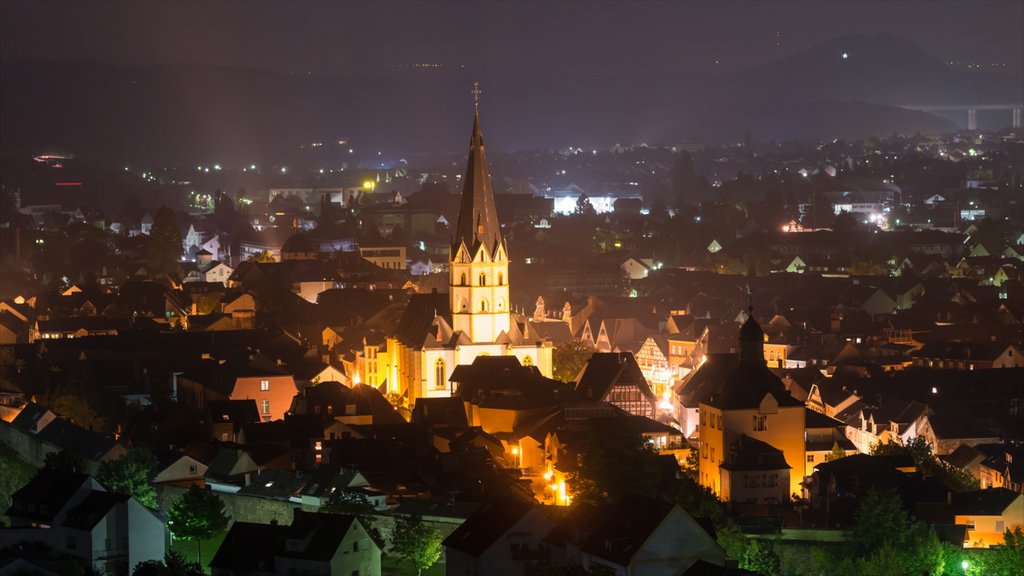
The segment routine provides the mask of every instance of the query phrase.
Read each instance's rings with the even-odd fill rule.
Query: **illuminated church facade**
[[[475,116],[457,226],[449,250],[449,294],[420,294],[412,296],[395,333],[387,342],[388,392],[399,395],[411,406],[417,398],[448,397],[454,393],[449,379],[457,365],[470,364],[479,356],[515,356],[522,365],[534,366],[546,377],[552,376],[552,344],[532,331],[526,319],[513,316],[511,312],[508,244],[498,221],[477,108]]]

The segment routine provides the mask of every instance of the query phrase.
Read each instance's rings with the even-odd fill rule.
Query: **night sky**
[[[905,37],[940,59],[1006,64],[1005,71],[1019,73],[1024,67],[1024,2],[752,2],[678,3],[492,2],[416,3],[92,2],[5,2],[0,3],[2,60],[70,60],[122,64],[204,63],[294,72],[375,71],[394,64],[435,63],[485,73],[573,70],[586,73],[730,72],[779,59],[828,38],[850,34],[887,33]]]

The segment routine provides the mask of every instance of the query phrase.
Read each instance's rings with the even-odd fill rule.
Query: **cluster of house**
[[[131,280],[114,290],[67,288],[58,294],[0,301],[0,343],[11,343],[12,361],[4,364],[0,441],[40,467],[49,453],[74,452],[90,471],[123,453],[125,444],[154,423],[120,422],[119,439],[88,431],[33,400],[53,367],[75,375],[88,365],[89,384],[145,408],[163,386],[169,399],[202,414],[200,438],[159,448],[155,481],[168,498],[195,484],[222,496],[235,522],[211,566],[219,574],[282,574],[305,570],[378,575],[381,549],[361,519],[318,512],[339,493],[365,500],[385,519],[427,518],[445,533],[446,567],[453,574],[521,572],[527,562],[573,563],[627,573],[692,573],[724,566],[726,557],[706,528],[677,507],[638,501],[597,509],[573,505],[571,483],[594,425],[640,436],[658,456],[657,486],[667,490],[691,477],[718,495],[739,518],[779,522],[779,530],[848,526],[856,499],[870,483],[903,489],[908,507],[921,507],[962,546],[997,544],[997,528],[1020,525],[1024,455],[1017,446],[1024,395],[1019,281],[1009,278],[999,283],[915,272],[867,278],[817,274],[747,277],[637,263],[639,297],[588,296],[544,289],[528,315],[521,304],[523,257],[509,258],[509,231],[499,222],[477,117],[453,236],[445,248],[447,272],[410,281],[399,246],[325,250],[315,236],[291,235],[279,245],[253,248],[273,256],[240,263],[225,278]],[[869,454],[875,444],[924,437],[943,461],[973,474],[981,490],[954,493],[912,462]],[[83,477],[64,501],[45,504],[74,519],[103,510],[132,517],[134,506]],[[211,241],[193,227],[183,236],[194,250],[197,275],[219,269]],[[578,373],[555,380],[558,348],[581,357]],[[40,510],[38,486],[19,496],[26,510]],[[755,319],[750,294],[771,314]],[[82,550],[56,531],[61,551]],[[52,517],[45,525],[25,520],[36,531],[63,525]]]

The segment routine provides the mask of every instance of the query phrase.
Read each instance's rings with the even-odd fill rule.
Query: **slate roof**
[[[976,490],[962,493],[954,494],[952,504],[954,513],[958,515],[981,516],[1001,516],[1011,504],[1019,498],[1024,498],[1024,495],[1005,488],[991,488],[984,490]]]
[[[767,443],[742,434],[731,444],[728,457],[725,462],[721,464],[721,468],[733,471],[764,470],[780,470],[793,468],[786,462],[783,452]]]
[[[61,418],[57,418],[38,433],[37,438],[50,443],[89,461],[97,462],[115,447],[117,441],[113,439],[88,430]]]
[[[291,525],[286,528],[284,534],[286,542],[302,542],[306,544],[296,551],[289,546],[278,549],[277,555],[283,557],[291,557],[321,561],[329,561],[337,552],[343,539],[356,520],[353,516],[337,514],[317,513],[306,513],[296,508]]]
[[[240,574],[274,571],[274,554],[284,537],[286,527],[272,524],[260,524],[236,521],[232,525],[219,548],[210,563],[210,567],[233,571]]]
[[[250,422],[260,422],[261,418],[255,400],[250,399],[246,400],[207,401],[206,405],[206,412],[209,424],[213,424],[227,422],[238,424]]]
[[[632,353],[628,352],[622,353],[594,353],[583,369],[576,387],[576,392],[581,398],[596,400],[604,399],[614,386],[634,386],[651,402],[657,403],[657,399],[646,380]]]
[[[503,242],[485,153],[478,112],[474,116],[474,122],[458,220],[452,244],[452,255],[456,251],[460,243],[464,243],[472,257],[480,245],[485,246],[489,254],[494,254],[499,244]]]
[[[574,396],[572,388],[566,384],[543,376],[536,366],[522,366],[514,356],[479,356],[469,365],[457,365],[449,379],[458,385],[456,389],[458,397],[467,402],[471,402],[480,406],[507,409],[525,409],[549,406],[561,401],[571,400]]]
[[[101,520],[118,504],[129,501],[129,495],[93,490],[82,502],[67,512],[63,525],[72,528],[91,530]]]
[[[431,293],[427,294],[416,294],[411,296],[399,322],[396,333],[397,339],[409,348],[419,348],[430,330],[436,316],[440,316],[450,323],[451,315],[449,298],[447,293]]]
[[[7,516],[45,521],[52,520],[57,513],[64,507],[67,502],[89,478],[87,475],[60,471],[44,468],[27,484],[11,495],[12,505],[6,512]],[[34,505],[31,509],[26,504]]]
[[[644,501],[624,501],[614,505],[597,508],[586,518],[585,523],[574,523],[575,534],[571,534],[569,539],[575,542],[582,551],[623,566],[628,566],[634,555],[674,507],[665,502],[642,500]]]
[[[450,398],[418,398],[412,413],[412,421],[436,428],[464,429],[468,427],[465,405],[461,398],[452,397]]]
[[[517,522],[530,511],[533,505],[515,500],[506,500],[502,499],[485,504],[463,523],[444,540],[444,546],[475,557],[482,555]]]
[[[26,432],[34,431],[37,421],[50,410],[46,407],[31,401],[26,404],[15,418],[11,422],[12,426]]]

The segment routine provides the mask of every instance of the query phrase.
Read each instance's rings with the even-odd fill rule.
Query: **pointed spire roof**
[[[460,243],[464,243],[471,253],[475,253],[481,244],[487,247],[489,253],[493,255],[502,239],[492,190],[491,181],[486,161],[483,141],[479,118],[478,107],[476,107],[467,166],[456,233],[453,243],[453,256]],[[480,93],[475,89],[474,94]]]

